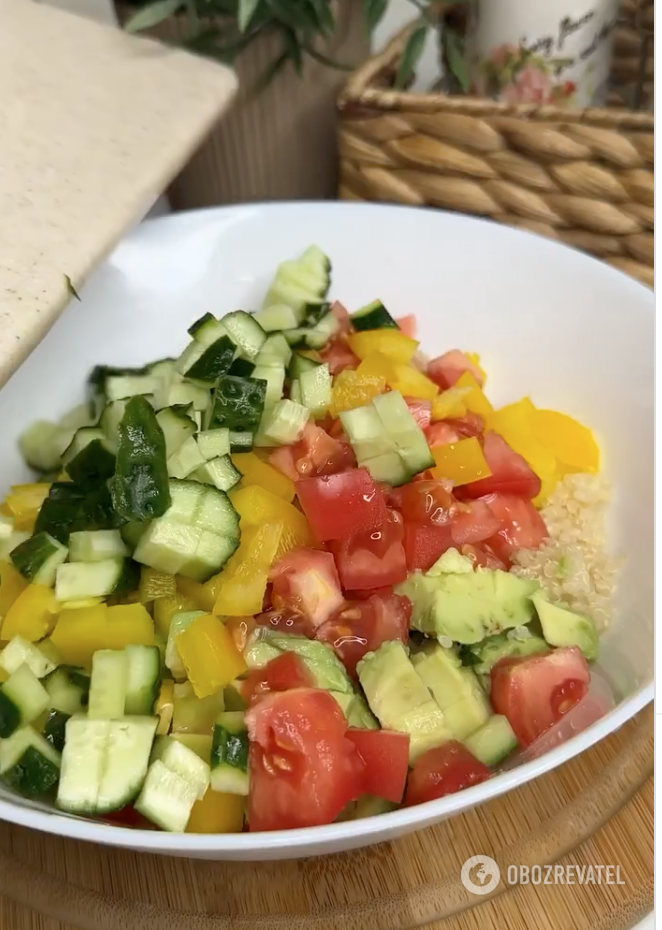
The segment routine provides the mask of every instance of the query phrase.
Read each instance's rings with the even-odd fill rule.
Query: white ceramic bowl
[[[456,346],[479,352],[489,375],[489,397],[498,404],[530,394],[536,403],[571,413],[594,428],[603,446],[605,470],[614,484],[613,543],[627,557],[618,592],[618,619],[602,640],[600,663],[620,702],[612,712],[588,730],[542,757],[456,795],[373,818],[301,830],[260,834],[201,836],[127,830],[69,817],[0,791],[0,818],[37,829],[99,843],[182,856],[227,859],[291,858],[357,848],[422,828],[503,793],[559,765],[621,726],[653,698],[653,294],[626,276],[591,258],[542,238],[483,221],[438,212],[386,206],[311,203],[244,206],[177,215],[145,223],[118,247],[59,321],[0,394],[4,452],[0,468],[0,489],[27,477],[16,448],[16,438],[27,422],[37,417],[55,417],[80,400],[85,377],[94,363],[137,364],[182,351],[187,326],[206,310],[218,315],[236,308],[257,309],[277,264],[315,242],[332,258],[332,294],[354,309],[379,296],[396,315],[417,314],[423,349],[434,354]]]

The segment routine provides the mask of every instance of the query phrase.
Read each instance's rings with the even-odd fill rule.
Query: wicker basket
[[[558,239],[595,255],[653,287],[654,271],[654,119],[652,113],[635,113],[623,108],[562,109],[552,106],[510,105],[483,99],[434,93],[421,94],[391,89],[396,68],[411,26],[395,38],[383,53],[369,61],[350,78],[339,99],[340,198],[424,205],[484,216]],[[639,39],[630,7],[631,21],[620,28],[612,70],[634,86],[639,70]],[[652,76],[652,46],[650,42],[651,65],[643,61],[650,74],[645,74],[644,93]],[[621,79],[619,90],[624,100],[630,92]],[[652,4],[648,9],[652,30]]]

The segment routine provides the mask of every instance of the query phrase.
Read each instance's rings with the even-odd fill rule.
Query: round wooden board
[[[399,930],[426,925],[442,930],[522,930],[534,926],[539,930],[626,930],[653,908],[653,710],[651,706],[607,740],[553,772],[496,801],[401,840],[347,854],[293,862],[236,864],[140,855],[60,839],[8,825],[0,825],[0,927],[16,930],[338,930]],[[509,865],[540,865],[561,860],[562,864],[620,866],[620,885],[522,885],[508,888],[505,878]],[[500,865],[502,881],[494,894],[478,897],[466,891],[460,881],[461,865],[470,855],[490,854]]]

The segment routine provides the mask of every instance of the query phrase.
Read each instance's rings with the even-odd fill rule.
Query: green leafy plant
[[[336,29],[333,0],[156,0],[140,5],[130,0],[139,9],[125,22],[125,30],[134,33],[152,29],[175,17],[185,18],[187,27],[185,38],[179,43],[190,50],[230,64],[260,35],[266,31],[277,32],[281,39],[282,50],[269,66],[260,83],[265,86],[288,62],[301,74],[306,56],[328,66],[351,70],[356,62],[339,62],[328,57],[319,50],[320,41],[331,37]],[[395,80],[396,86],[404,87],[411,78],[421,55],[428,30],[437,23],[438,0],[409,0],[420,14],[420,25],[415,28],[406,45]],[[380,21],[388,6],[389,0],[361,0],[366,30],[370,33]],[[340,0],[347,4],[360,0]]]

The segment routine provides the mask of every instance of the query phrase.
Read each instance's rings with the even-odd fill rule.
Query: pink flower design
[[[533,103],[542,104],[550,100],[553,89],[553,83],[549,76],[530,63],[518,72],[513,82],[503,88],[500,96],[503,101],[510,103]]]

